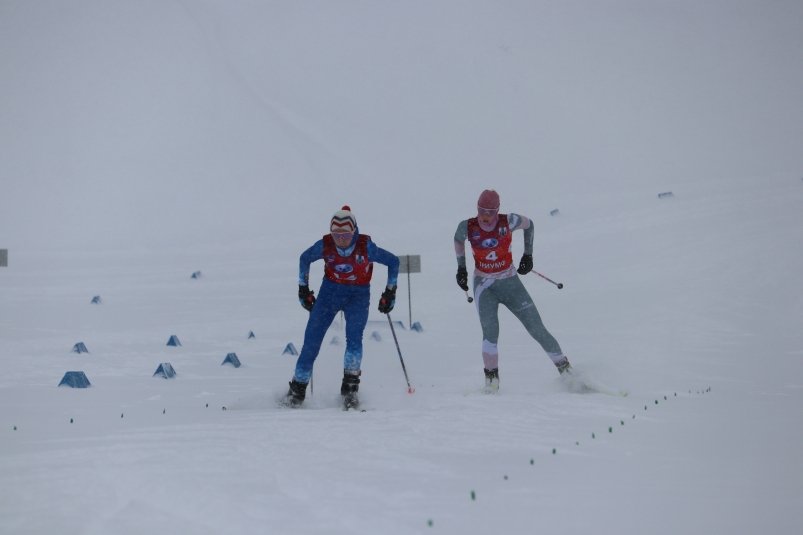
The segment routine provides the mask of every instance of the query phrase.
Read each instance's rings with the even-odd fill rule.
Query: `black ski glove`
[[[381,296],[378,306],[378,310],[382,313],[387,314],[393,310],[395,303],[396,285],[391,287],[387,287]]]
[[[520,261],[517,272],[522,275],[529,273],[533,268],[533,259],[532,255],[528,254],[523,254]]]
[[[314,292],[309,289],[308,285],[299,285],[298,295],[299,301],[303,308],[309,311],[311,311],[316,301],[314,294]]]
[[[467,281],[468,281],[468,276],[466,268],[460,266],[457,271],[456,278],[457,283],[459,287],[465,291],[469,289]]]

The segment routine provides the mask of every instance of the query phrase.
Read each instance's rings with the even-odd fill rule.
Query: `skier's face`
[[[350,245],[352,240],[354,236],[354,232],[330,232],[338,248],[346,248]]]
[[[498,209],[487,209],[478,207],[478,219],[481,225],[487,227],[495,225],[498,215]]]

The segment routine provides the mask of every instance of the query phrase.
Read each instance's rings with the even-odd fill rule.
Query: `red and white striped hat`
[[[355,232],[357,227],[356,220],[351,211],[351,208],[347,205],[345,205],[334,214],[331,220],[330,227],[330,232]]]

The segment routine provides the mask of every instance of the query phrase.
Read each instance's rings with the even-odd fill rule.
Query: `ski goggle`
[[[354,234],[353,232],[331,232],[332,237],[336,240],[341,241],[349,241],[353,238]]]
[[[478,212],[478,215],[492,217],[498,214],[499,209],[488,209],[479,207],[477,208]]]

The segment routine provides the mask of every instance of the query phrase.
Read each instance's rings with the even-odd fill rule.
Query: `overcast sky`
[[[492,184],[533,209],[546,210],[591,183],[609,182],[612,191],[654,191],[677,181],[771,179],[803,175],[803,61],[803,4],[798,1],[745,1],[403,2],[254,2],[81,0],[76,2],[2,0],[0,14],[0,246],[15,249],[61,247],[96,248],[158,245],[195,239],[260,238],[276,219],[291,218],[303,227],[305,199],[331,199],[333,210],[346,201],[366,217],[390,217],[423,227],[441,211],[454,212],[472,204],[477,190]]]

